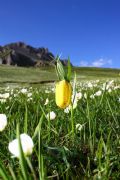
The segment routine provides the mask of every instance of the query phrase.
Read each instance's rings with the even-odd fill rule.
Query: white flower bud
[[[47,114],[47,118],[50,118],[50,120],[54,120],[56,116],[56,115],[53,111]]]
[[[47,105],[49,103],[49,99],[47,98],[44,104],[45,105]]]
[[[76,124],[76,130],[81,131],[83,127],[84,126],[80,124]]]
[[[93,95],[97,96],[101,96],[102,95],[102,91],[98,90],[100,91],[98,91]]]
[[[33,150],[34,145],[32,140],[31,137],[24,133],[25,134],[21,134],[20,137],[22,147],[23,151],[23,152],[27,157],[27,155],[31,155]],[[11,153],[16,157],[19,157],[19,152],[18,139],[14,139],[11,143],[10,141],[8,148]]]
[[[0,114],[0,131],[3,131],[5,128],[7,124],[7,118],[5,114]]]
[[[24,88],[19,91],[24,94],[27,93],[27,89]]]

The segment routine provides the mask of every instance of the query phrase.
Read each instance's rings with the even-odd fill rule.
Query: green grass
[[[42,69],[36,68],[27,68],[11,66],[5,66],[7,65],[3,66],[4,65],[0,66],[0,82],[2,83],[9,82],[22,83],[26,82],[24,83],[37,83],[47,81],[52,81],[56,80],[56,78],[55,71],[51,70],[51,68],[40,68]]]
[[[0,65],[0,83],[8,83],[6,82],[13,83],[39,83],[48,81],[53,81],[57,80],[57,79],[54,67],[50,67],[34,68],[28,68],[18,67],[12,66]],[[120,69],[94,68],[87,68],[83,67],[79,68],[75,67],[71,69],[74,75],[74,72],[76,72],[78,81],[79,80],[89,80],[98,78],[99,79],[119,79],[120,77],[119,72],[120,74]]]
[[[111,179],[115,180],[120,178],[120,130],[120,86],[119,82],[115,82],[111,83],[107,82],[106,87],[106,91],[102,89],[103,85],[101,81],[100,82],[92,81],[93,88],[88,86],[88,82],[84,82],[84,80],[82,85],[78,80],[77,85],[77,92],[82,92],[82,98],[77,101],[77,107],[69,112],[68,114],[56,106],[54,95],[53,86],[44,90],[39,88],[28,88],[26,93],[21,93],[20,88],[10,89],[3,89],[2,87],[1,93],[10,92],[10,97],[6,99],[6,102],[0,102],[0,112],[6,114],[8,119],[8,124],[4,131],[0,133],[0,178],[7,180],[12,176],[13,179],[35,179],[46,179],[79,179],[101,179],[106,180]],[[20,147],[21,155],[20,161],[16,158],[11,158],[11,154],[8,150],[8,143],[18,136],[26,131],[33,139],[34,143],[34,149],[32,154],[29,158],[23,157],[21,148]],[[50,111],[55,111],[56,117],[53,121],[45,117]],[[91,99],[91,96],[100,90],[102,94]],[[81,124],[81,129],[79,130],[75,128],[77,124]],[[47,97],[49,100],[49,104],[44,105]],[[29,98],[29,93],[33,94]],[[17,133],[16,130],[16,125],[17,127]]]
[[[104,68],[87,67],[77,67],[79,68],[74,68],[74,70],[77,74],[77,76],[79,80],[82,79],[84,80],[89,79],[120,79],[120,69]]]
[[[49,87],[40,83],[55,82],[57,79],[54,67],[32,68],[25,68],[12,66],[0,65],[0,94],[8,93],[11,94],[9,98],[5,99],[0,95],[0,113],[6,114],[8,121],[7,126],[3,132],[0,132],[0,179],[6,180],[11,179],[32,179],[36,180],[39,179],[43,180],[50,179],[82,179],[101,179],[106,180],[111,179],[115,180],[120,178],[120,157],[119,153],[120,149],[120,100],[120,69],[76,67],[72,68],[73,78],[75,71],[77,76],[77,92],[82,92],[82,98],[77,102],[77,106],[75,109],[71,109],[68,114],[64,112],[64,110],[58,108],[55,103],[55,97],[53,89],[55,84],[50,84]],[[26,133],[31,136],[34,142],[34,149],[32,155],[29,157],[24,157],[20,142],[19,142],[20,158],[11,158],[11,154],[8,150],[8,146],[9,142],[18,137],[19,141],[19,133]],[[46,118],[47,114],[52,111],[56,112],[56,118],[53,120]],[[27,93],[21,93],[21,85],[27,87]],[[100,96],[90,97],[99,90],[103,93]],[[11,85],[10,88],[5,88],[11,84],[17,85],[13,90]],[[81,129],[76,129],[76,124],[80,124]],[[49,104],[44,105],[47,98],[49,99]],[[108,84],[111,79],[115,80],[112,84]],[[38,84],[39,86],[33,86],[33,84]],[[103,85],[106,89],[102,89]],[[31,93],[31,97],[29,97],[29,93]],[[102,84],[107,81],[105,85]]]

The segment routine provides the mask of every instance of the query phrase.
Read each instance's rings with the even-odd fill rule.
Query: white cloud
[[[80,61],[80,66],[86,67],[84,66],[89,66],[89,63],[86,61]]]
[[[108,59],[99,58],[101,59],[96,60],[92,62],[91,66],[96,67],[102,67],[107,65],[111,65],[112,64],[112,60],[110,59],[106,60]]]
[[[109,59],[104,58],[106,59],[101,58],[99,59],[92,61],[94,62],[80,61],[80,66],[84,66],[93,67],[101,67],[108,66],[112,65],[112,61],[113,60]]]
[[[105,61],[101,58],[92,62],[91,66],[97,67],[101,67],[106,64]]]

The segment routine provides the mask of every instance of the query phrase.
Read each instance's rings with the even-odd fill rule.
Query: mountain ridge
[[[19,41],[19,42],[10,43],[3,46],[0,46],[0,64],[4,64],[16,66],[29,67],[33,66],[36,67],[40,67],[51,66],[55,65],[55,57],[52,52],[49,51],[48,48],[40,47],[36,48],[23,42]],[[60,59],[63,65],[66,66],[68,62],[68,60],[66,59]]]

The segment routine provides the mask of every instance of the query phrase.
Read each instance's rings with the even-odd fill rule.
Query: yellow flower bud
[[[63,81],[58,81],[60,82],[56,83],[55,95],[56,101],[57,106],[64,109],[65,108],[69,106],[71,102],[72,89],[71,85],[68,81],[64,80],[61,80]]]

